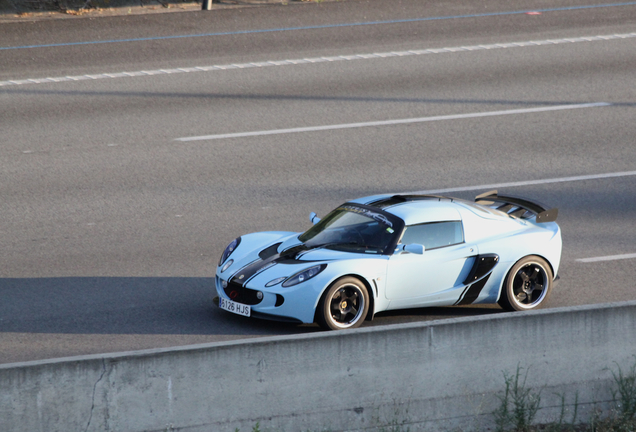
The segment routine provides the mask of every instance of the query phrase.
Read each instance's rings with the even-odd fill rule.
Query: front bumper
[[[307,287],[301,291],[293,288],[285,289],[284,295],[280,293],[264,289],[262,290],[230,284],[224,287],[224,280],[217,275],[215,279],[215,284],[217,296],[243,304],[250,305],[252,311],[251,316],[257,318],[287,322],[304,323],[313,323],[314,319],[315,305],[315,300],[314,295],[309,296],[305,295],[305,301],[296,297],[300,293],[308,293]],[[259,293],[263,295],[259,300]]]

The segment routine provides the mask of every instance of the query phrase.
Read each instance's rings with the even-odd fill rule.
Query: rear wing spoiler
[[[539,203],[523,198],[511,196],[498,195],[497,190],[493,190],[479,195],[475,197],[475,203],[488,206],[504,212],[512,216],[525,219],[536,216],[536,223],[544,223],[556,221],[558,214],[558,208],[553,208],[549,209]]]

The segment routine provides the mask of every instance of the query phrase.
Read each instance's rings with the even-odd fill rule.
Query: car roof
[[[377,195],[353,200],[353,202],[380,208],[401,218],[408,225],[442,221],[452,221],[461,220],[459,207],[455,199],[446,197],[429,195]]]

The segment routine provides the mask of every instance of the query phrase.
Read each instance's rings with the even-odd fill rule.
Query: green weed
[[[494,413],[497,432],[513,431],[520,432],[527,432],[531,431],[532,423],[540,406],[541,397],[540,392],[534,392],[530,389],[525,387],[529,368],[521,379],[522,366],[518,365],[515,375],[510,375],[503,371],[505,383],[504,395],[499,397],[501,403],[499,407]]]
[[[627,375],[624,375],[619,365],[618,368],[618,372],[611,371],[617,388],[613,393],[613,397],[617,404],[617,408],[619,419],[623,422],[633,424],[636,419],[636,362]]]

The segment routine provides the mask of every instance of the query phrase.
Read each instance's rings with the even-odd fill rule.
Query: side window
[[[448,222],[438,222],[407,226],[402,237],[401,243],[406,244],[422,244],[427,250],[437,248],[463,243],[464,241],[462,225],[461,221],[450,221]]]

